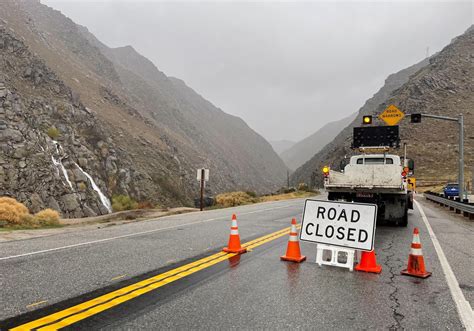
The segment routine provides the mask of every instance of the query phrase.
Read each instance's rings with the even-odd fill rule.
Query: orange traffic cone
[[[305,259],[306,261],[306,256],[302,256],[301,253],[297,235],[296,223],[296,219],[294,217],[292,220],[289,240],[288,242],[286,254],[285,255],[280,257],[280,259],[286,261],[290,261],[299,263],[304,261]]]
[[[381,273],[382,269],[382,267],[376,263],[376,255],[374,250],[370,251],[371,252],[362,251],[360,263],[356,265],[354,269],[358,271],[361,271],[375,273]]]
[[[241,246],[239,232],[238,233],[237,219],[235,214],[232,215],[232,220],[231,231],[229,239],[228,246],[223,249],[224,252],[241,254],[246,252],[247,250],[246,248],[242,248]]]
[[[411,246],[411,251],[409,255],[408,264],[407,269],[401,271],[401,274],[411,276],[422,278],[426,278],[431,276],[431,272],[427,272],[425,269],[424,259],[423,256],[421,244],[419,236],[419,232],[418,228],[415,228],[413,234],[413,238]]]

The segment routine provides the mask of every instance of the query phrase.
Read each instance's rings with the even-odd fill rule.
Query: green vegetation
[[[51,127],[47,129],[47,133],[50,138],[53,139],[57,139],[60,135],[60,131],[55,127]]]
[[[79,191],[86,191],[87,187],[87,186],[84,182],[80,182],[77,186]]]
[[[12,198],[6,197],[0,197],[0,228],[17,229],[29,229],[59,226],[59,220],[60,216],[57,211],[50,209],[46,209],[39,212],[34,215],[30,214],[26,206]]]
[[[138,204],[135,200],[128,196],[124,195],[114,195],[112,198],[112,208],[114,212],[120,211],[137,209],[138,208]]]

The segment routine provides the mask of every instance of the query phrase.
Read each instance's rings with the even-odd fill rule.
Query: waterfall
[[[103,193],[97,185],[91,176],[81,168],[78,164],[74,162],[77,167],[89,180],[91,184],[93,189],[97,192],[102,203],[105,206],[109,213],[112,212],[112,209],[110,201]]]
[[[56,152],[58,159],[56,159],[52,154],[51,158],[53,163],[56,167],[57,172],[59,175],[59,169],[61,169],[62,173],[68,184],[70,188],[74,191],[73,187],[66,170],[62,163],[60,154],[64,152],[60,144],[56,140],[52,140],[55,146]],[[91,176],[86,172],[75,162],[74,163],[76,166],[89,180],[94,191],[96,191],[99,196],[101,202],[110,214],[112,212],[112,208],[110,200],[107,197],[100,189]],[[44,150],[44,149],[40,146]]]
[[[60,159],[58,160],[60,161],[56,160],[53,156],[51,156],[53,164],[61,169],[64,176],[68,184],[72,191],[73,189],[73,187],[71,182],[69,178],[66,170]],[[58,173],[59,175],[59,171],[57,168]]]
[[[58,167],[60,168],[66,181],[71,189],[72,191],[73,189],[73,187],[71,182],[69,178],[66,170],[63,164],[59,155],[61,147],[59,143],[57,141],[53,140],[54,145],[55,144],[57,155],[58,153],[58,159],[55,159],[54,156],[51,156],[53,164],[57,167],[58,175],[59,173]]]

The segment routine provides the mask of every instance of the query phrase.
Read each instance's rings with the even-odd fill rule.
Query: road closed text
[[[372,250],[374,238],[376,214],[377,209],[376,205],[313,200],[307,200],[306,203],[300,235],[301,240],[340,246],[348,247],[361,250]]]

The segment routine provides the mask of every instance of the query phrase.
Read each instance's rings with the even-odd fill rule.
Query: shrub
[[[31,228],[36,228],[40,225],[39,224],[36,220],[33,215],[29,214],[26,214],[26,215],[22,217],[20,226],[22,227]]]
[[[6,197],[0,197],[0,221],[3,221],[7,223],[7,225],[20,225],[25,219],[29,214],[28,208],[26,206],[12,198]]]
[[[150,202],[148,201],[141,201],[143,202],[139,202],[137,206],[138,209],[152,209],[156,207]]]
[[[80,182],[77,186],[79,191],[86,191],[87,187],[85,183],[84,182]]]
[[[124,195],[114,195],[112,198],[112,207],[114,211],[120,211],[136,209],[138,208],[138,204],[135,200],[128,196]]]
[[[60,131],[55,127],[51,127],[47,129],[47,133],[49,137],[53,139],[57,139],[60,135]]]
[[[54,225],[58,225],[60,216],[58,212],[52,209],[48,208],[39,212],[34,215],[34,220],[38,225],[43,226]]]
[[[245,193],[250,196],[250,197],[255,198],[257,197],[257,193],[253,191],[246,191]]]
[[[301,183],[299,184],[297,189],[300,191],[309,191],[309,188],[307,184],[305,183]]]
[[[242,205],[257,202],[258,199],[252,197],[248,194],[245,192],[230,192],[226,193],[220,194],[216,196],[216,203],[221,206],[226,207],[230,207]]]

